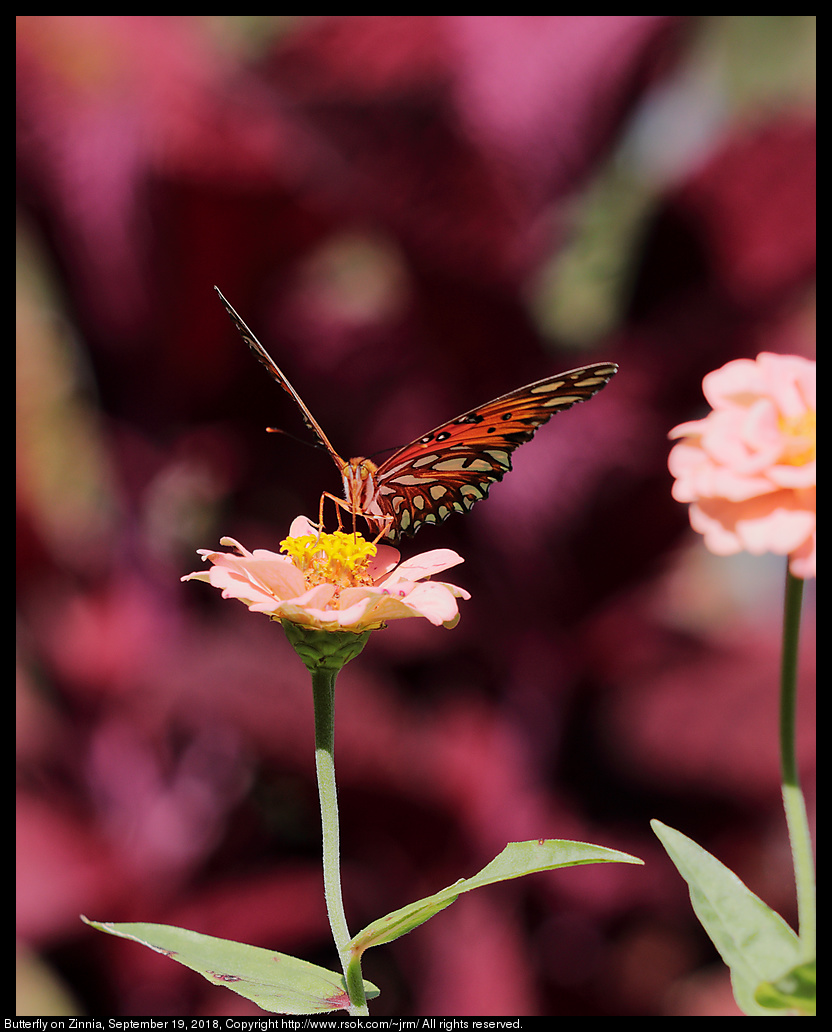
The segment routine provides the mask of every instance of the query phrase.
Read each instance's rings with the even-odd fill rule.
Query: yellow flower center
[[[318,536],[287,537],[280,544],[280,549],[291,558],[295,566],[303,573],[306,585],[310,588],[322,583],[334,584],[338,589],[369,584],[373,582],[367,571],[371,559],[377,552],[376,546],[364,539],[361,535],[338,531],[334,533],[322,533]]]
[[[779,427],[784,438],[784,449],[780,459],[782,463],[794,465],[803,465],[815,460],[816,454],[816,411],[808,410],[799,416],[789,417],[779,417]]]

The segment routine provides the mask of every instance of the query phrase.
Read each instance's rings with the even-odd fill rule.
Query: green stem
[[[780,734],[782,793],[794,865],[797,894],[801,955],[804,960],[814,959],[816,952],[816,907],[813,853],[804,798],[800,785],[796,752],[796,711],[798,652],[803,586],[803,580],[794,576],[787,570],[784,611],[780,712]]]
[[[348,1012],[353,1015],[368,1015],[368,1011],[359,964],[356,978],[354,961],[347,946],[351,937],[347,925],[341,888],[340,862],[339,822],[334,764],[334,693],[337,671],[321,667],[312,671],[315,723],[315,755],[322,823],[324,886],[328,917],[346,981],[351,1005]]]

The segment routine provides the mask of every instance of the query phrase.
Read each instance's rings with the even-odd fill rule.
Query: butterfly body
[[[279,384],[292,396],[307,424],[329,452],[343,479],[344,500],[326,493],[321,498],[329,497],[355,517],[360,515],[392,542],[403,535],[416,533],[423,525],[441,522],[454,512],[465,512],[487,495],[489,488],[511,470],[511,452],[529,439],[551,416],[593,396],[604,387],[619,369],[614,363],[597,363],[538,380],[460,415],[393,453],[380,465],[367,458],[353,458],[346,462],[339,456],[306,405],[236,312],[216,289],[238,331]]]

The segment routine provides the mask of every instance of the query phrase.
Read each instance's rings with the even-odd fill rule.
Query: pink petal
[[[395,568],[400,558],[400,552],[391,546],[380,544],[377,547],[377,552],[376,556],[372,558],[367,568],[367,573],[374,581],[378,581]]]
[[[256,605],[248,606],[253,611],[262,612],[282,616],[289,612],[296,613],[302,610],[309,610],[324,611],[326,606],[330,603],[335,593],[335,586],[328,584],[320,584],[302,594],[281,600],[271,596]]]
[[[763,373],[766,394],[773,399],[781,415],[788,417],[796,417],[801,415],[807,410],[816,410],[816,370],[815,363],[800,356],[782,355],[762,352],[758,357],[757,362]]]
[[[689,509],[692,528],[703,534],[708,548],[718,554],[724,555],[746,550],[753,554],[769,552],[786,556],[800,548],[813,533],[815,528],[815,512],[793,507],[794,500],[790,492],[777,493],[736,503],[727,502],[723,499],[703,499]]]
[[[464,561],[457,553],[449,549],[437,549],[410,558],[401,563],[391,576],[383,582],[383,586],[390,587],[403,580],[416,581],[456,566]]]
[[[790,555],[790,571],[794,576],[804,578],[816,576],[816,536],[814,532],[803,544]]]
[[[215,565],[211,569],[209,575],[210,585],[221,589],[224,598],[236,598],[244,602],[248,605],[266,605],[273,608],[276,602],[273,596],[263,589],[252,584],[249,579],[228,567]]]
[[[342,626],[352,626],[357,620],[346,623],[342,622],[346,611],[326,608],[335,593],[333,585],[318,585],[304,596],[298,599],[281,603],[276,615],[294,622],[326,629],[332,629]]]
[[[814,490],[816,485],[816,462],[812,461],[803,465],[793,465],[785,464],[776,466],[768,471],[768,477],[775,486],[782,488],[790,488],[796,490]]]
[[[738,406],[743,407],[764,391],[764,381],[755,361],[748,359],[739,359],[727,363],[720,368],[709,373],[704,377],[702,386],[705,398],[714,410]]]
[[[246,561],[246,574],[252,582],[259,585],[277,599],[295,598],[305,590],[305,582],[302,574],[286,556],[277,556],[271,559],[260,560],[256,558]]]
[[[318,536],[319,528],[315,525],[305,516],[298,516],[291,523],[288,537]]]
[[[437,626],[450,620],[457,614],[457,606],[455,598],[444,584],[433,582],[424,582],[416,585],[412,592],[407,596],[406,603],[411,610],[418,613]]]

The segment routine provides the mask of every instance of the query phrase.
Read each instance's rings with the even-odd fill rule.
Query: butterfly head
[[[376,475],[379,467],[372,460],[358,457],[352,459],[343,465],[342,472],[345,499],[353,512],[364,513],[369,509],[376,498],[378,488]]]

